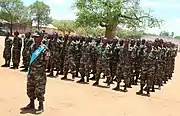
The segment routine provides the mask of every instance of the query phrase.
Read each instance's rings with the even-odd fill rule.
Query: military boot
[[[34,101],[35,100],[31,100],[29,104],[25,107],[21,108],[21,110],[30,110],[35,108]]]
[[[67,78],[67,74],[65,74],[64,77],[61,78],[61,80],[66,80]]]
[[[81,83],[85,82],[85,81],[84,77],[86,76],[82,76],[80,80],[78,81],[77,82],[77,83]]]
[[[44,113],[44,109],[43,102],[39,102],[39,106],[36,112],[38,114],[42,113],[43,111]]]
[[[0,67],[7,67],[7,66],[6,62],[5,64]]]
[[[95,80],[95,76],[94,74],[92,78],[89,79],[91,80]]]

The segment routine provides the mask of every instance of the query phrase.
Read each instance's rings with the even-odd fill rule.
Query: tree
[[[9,22],[10,22],[10,32],[12,36],[12,27],[13,23],[19,22],[21,20],[20,16],[21,18],[23,13],[24,14],[23,12],[26,11],[22,1],[20,0],[0,0],[0,4],[1,12],[0,18],[5,20]]]
[[[70,35],[71,32],[75,32],[76,27],[75,26],[75,22],[72,20],[53,20],[52,24],[58,28],[58,30],[62,31],[64,35],[67,31]]]
[[[146,12],[140,7],[140,0],[76,0],[74,6],[77,10],[77,18],[76,22],[78,26],[80,26],[84,27],[88,25],[88,26],[95,27],[99,26],[104,27],[106,28],[105,37],[109,38],[113,38],[116,34],[116,30],[118,25],[120,24],[126,26],[124,27],[132,28],[159,27],[162,21],[151,15],[151,12],[153,11],[149,10],[150,11]]]
[[[40,1],[36,1],[36,2],[29,6],[31,19],[33,22],[37,23],[37,27],[39,31],[40,27],[40,26],[45,25],[47,25],[52,22],[52,18],[48,15],[50,15],[50,11],[51,11],[49,6],[44,3],[45,2]]]

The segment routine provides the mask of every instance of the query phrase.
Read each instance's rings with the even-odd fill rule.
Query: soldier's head
[[[145,45],[146,41],[144,38],[141,42],[142,45]]]
[[[16,37],[19,36],[19,32],[17,31],[15,32],[14,33],[15,38]]]
[[[108,43],[108,39],[107,38],[103,38],[102,41],[103,45],[107,45]]]
[[[58,33],[53,33],[53,38],[56,39],[58,38]]]
[[[119,42],[120,46],[123,46],[124,42],[124,40],[120,40]]]
[[[131,39],[130,44],[132,46],[136,45],[135,44],[135,40],[133,39]]]
[[[140,46],[141,42],[140,40],[137,40],[136,43],[137,46]]]
[[[35,44],[39,45],[42,41],[43,37],[43,33],[38,31],[37,31],[31,36],[34,38]]]

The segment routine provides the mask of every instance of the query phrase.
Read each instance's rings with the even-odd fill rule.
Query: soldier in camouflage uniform
[[[89,79],[92,80],[96,80],[95,77],[96,71],[96,67],[98,56],[97,51],[96,53],[96,48],[100,45],[101,39],[102,38],[97,38],[92,40],[95,41],[95,42],[96,43],[92,42],[92,46],[91,59],[92,63],[91,66],[93,77]]]
[[[146,84],[146,86],[147,96],[150,97],[150,89],[152,85],[152,79],[155,69],[155,58],[156,60],[155,52],[152,48],[152,47],[151,43],[147,42],[147,49],[144,50],[143,55],[144,56],[142,62],[143,62],[142,65],[141,69],[142,67],[142,72],[140,80],[140,91],[135,94],[142,95],[143,93],[143,89]]]
[[[55,43],[55,67],[57,71],[56,75],[57,77],[59,75],[59,71],[63,70],[61,69],[62,65],[61,67],[62,63],[62,58],[60,57],[62,57],[61,53],[62,55],[63,45],[62,37],[61,34],[58,38],[56,34],[57,39]]]
[[[128,52],[129,56],[128,54],[129,58],[129,66],[130,64],[129,74],[128,87],[131,88],[133,88],[131,86],[131,84],[132,86],[135,81],[134,80],[134,76],[135,62],[136,53],[135,44],[135,40],[131,40],[129,46]]]
[[[140,46],[141,42],[142,41],[138,40],[137,39],[135,49],[135,53],[134,64],[135,62],[134,69],[134,83],[132,84],[137,85],[138,80],[140,75],[141,66],[140,63],[141,65],[140,54]]]
[[[3,53],[3,57],[5,60],[5,64],[1,66],[4,67],[10,67],[11,55],[12,41],[13,40],[9,37],[10,33],[7,33],[5,40],[5,44],[4,47],[5,45]]]
[[[21,38],[18,37],[19,33],[20,32],[15,32],[14,34],[15,36],[13,42],[12,57],[13,67],[10,68],[14,69],[18,69],[20,61],[21,53],[22,42]]]
[[[30,100],[30,103],[25,107],[21,108],[21,110],[25,110],[34,109],[35,107],[34,101],[37,97],[37,99],[39,102],[39,106],[37,112],[38,113],[42,113],[44,111],[43,104],[43,103],[45,99],[44,97],[46,85],[46,76],[45,67],[47,67],[47,63],[49,59],[50,55],[49,51],[48,50],[47,46],[41,43],[42,39],[42,34],[39,32],[35,32],[37,33],[33,34],[35,42],[35,43],[36,44],[32,45],[31,52],[32,53],[36,51],[40,46],[44,46],[45,48],[37,57],[31,64],[29,68],[30,69],[29,72],[27,79],[27,94]]]
[[[64,74],[64,75],[65,76],[60,79],[65,80],[67,79],[68,72],[70,68],[72,76],[73,80],[75,77],[76,70],[75,72],[76,66],[74,62],[74,55],[77,55],[75,54],[74,54],[75,44],[75,40],[73,40],[74,38],[71,36],[68,37],[68,42],[65,49],[64,48],[64,53],[67,53],[65,54],[64,65],[64,72],[63,70]],[[72,39],[73,41],[72,43]]]
[[[78,77],[78,74],[80,66],[80,61],[82,53],[81,55],[81,49],[84,39],[84,37],[74,37],[75,39],[75,50],[74,51],[76,55],[74,55],[74,60],[76,67],[76,72],[75,77]]]
[[[25,34],[24,43],[23,52],[22,50],[23,62],[24,67],[23,65],[24,69],[23,71],[27,71],[28,67],[29,63],[28,65],[29,59],[29,52],[26,50],[28,50],[30,46],[28,46],[30,39],[32,40],[31,37],[31,33],[29,32]],[[31,42],[31,44],[32,44],[32,43]]]
[[[57,41],[57,36],[58,38],[57,34],[54,34],[50,36],[49,46],[48,47],[50,51],[51,56],[50,57],[50,63],[49,61],[50,67],[50,74],[47,76],[54,77],[54,73],[52,72],[54,72],[55,64],[55,58],[56,46],[55,45]]]
[[[108,41],[105,37],[103,40],[103,44],[96,47],[96,52],[98,57],[96,67],[96,75],[95,73],[96,82],[92,84],[94,85],[92,86],[98,86],[99,84],[100,76],[101,72],[102,74],[103,72],[108,80],[108,84],[107,86],[110,86],[110,83],[109,82],[111,82],[110,77],[111,77],[110,73],[109,60],[110,56],[109,58],[109,48],[107,46]]]
[[[118,45],[117,46],[116,52],[118,53],[117,58],[117,63],[116,76],[116,80],[117,84],[115,88],[112,90],[119,90],[120,88],[120,84],[123,78],[123,63],[124,65],[123,58],[123,53],[124,47],[123,49],[124,41],[125,40],[120,40]]]
[[[92,47],[90,43],[91,39],[90,41],[91,38],[90,37],[86,37],[85,40],[85,41],[82,46],[81,52],[82,56],[80,60],[80,69],[79,69],[81,76],[81,78],[78,82],[78,83],[85,82],[85,75],[87,79],[87,82],[89,82],[90,72],[91,59],[90,55],[91,57],[91,53]]]

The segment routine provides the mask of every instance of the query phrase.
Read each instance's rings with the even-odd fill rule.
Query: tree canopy
[[[24,6],[22,1],[20,0],[0,0],[0,9],[1,7],[0,11],[1,9],[0,15],[1,13],[0,18],[10,22],[11,23],[11,27],[10,29],[12,35],[12,25],[13,23],[25,21],[24,15],[26,14],[25,9],[26,7]]]
[[[32,22],[33,21],[38,24],[37,25],[38,30],[40,29],[40,25],[47,25],[52,22],[52,18],[50,16],[50,11],[51,11],[50,7],[43,2],[41,1],[37,1],[35,2],[29,6],[30,14]]]
[[[77,14],[76,12],[77,17],[76,24],[79,26],[86,27],[84,26],[97,27],[99,26],[107,28],[106,29],[105,36],[110,39],[114,37],[116,34],[116,32],[118,25],[122,25],[129,28],[140,28],[151,27],[149,28],[156,27],[160,27],[160,25],[162,21],[152,15],[151,14],[151,10],[150,10],[147,12],[144,11],[140,6],[140,0],[75,0],[75,4],[74,6],[77,10]]]

